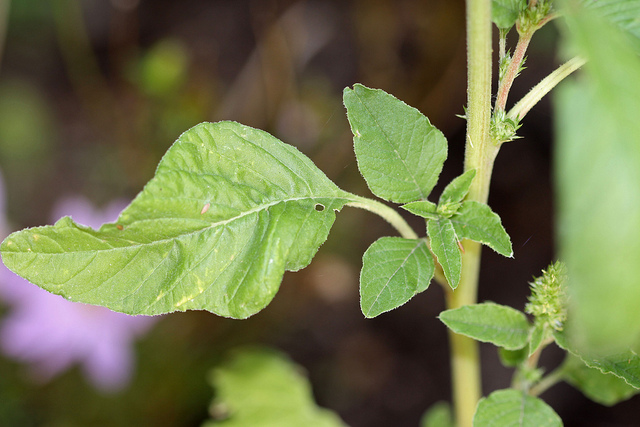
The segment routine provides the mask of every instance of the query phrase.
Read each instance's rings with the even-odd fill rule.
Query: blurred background
[[[387,91],[422,111],[448,137],[450,154],[440,181],[446,183],[462,171],[465,122],[460,118],[466,98],[464,7],[463,0],[183,0],[0,0],[0,167],[5,187],[2,195],[3,235],[20,228],[53,223],[64,202],[69,214],[101,216],[117,201],[130,201],[151,177],[163,153],[182,132],[202,121],[234,120],[266,130],[305,153],[343,189],[361,195],[370,195],[355,163],[350,132],[342,103],[342,89],[357,82]],[[247,344],[262,344],[282,350],[307,370],[319,405],[335,410],[352,427],[417,426],[424,411],[437,401],[450,399],[449,368],[446,329],[435,317],[444,307],[442,291],[436,284],[399,309],[367,321],[359,311],[358,278],[362,254],[379,236],[396,234],[385,222],[367,212],[346,208],[339,214],[331,234],[308,269],[286,275],[277,297],[264,311],[245,321],[223,319],[202,311],[164,315],[129,342],[133,364],[118,387],[102,387],[77,363],[39,375],[27,359],[0,352],[0,426],[198,426],[209,417],[208,409],[213,393],[205,377],[230,349]],[[528,283],[554,260],[553,205],[550,170],[551,117],[548,99],[541,102],[527,117],[520,131],[523,138],[504,146],[496,162],[490,200],[512,238],[516,259],[506,259],[486,249],[483,256],[480,298],[523,309],[528,293]],[[590,402],[569,386],[558,385],[542,396],[570,426],[634,426],[633,399],[610,409]],[[511,93],[510,106],[556,66],[557,32],[551,24],[534,36],[525,69]],[[509,386],[511,371],[501,366],[494,347],[482,345],[484,393]],[[16,317],[15,298],[0,299],[0,328]],[[560,360],[552,348],[543,354],[543,364],[551,370]],[[421,221],[411,220],[415,229],[424,231]]]

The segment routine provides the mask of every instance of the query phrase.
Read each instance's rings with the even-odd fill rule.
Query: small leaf
[[[566,359],[561,370],[564,374],[564,379],[570,384],[581,391],[585,396],[594,401],[603,405],[611,406],[632,396],[639,393],[640,391],[626,383],[623,379],[611,374],[605,374],[598,369],[587,366],[581,359],[573,355],[569,354]]]
[[[364,315],[369,318],[375,317],[384,312],[392,310],[402,305],[418,293],[426,290],[433,276],[435,267],[433,259],[427,247],[425,240],[416,240],[393,237],[383,237],[374,242],[365,253],[363,257],[363,265],[360,278],[361,308]]]
[[[489,342],[497,346],[510,350],[522,349],[528,342],[530,326],[524,313],[510,307],[492,303],[481,303],[444,311],[439,315],[439,319],[455,332],[475,339],[482,342]]]
[[[562,421],[555,411],[542,400],[513,389],[506,389],[493,392],[488,397],[480,399],[473,420],[473,427],[480,427],[495,426],[506,427],[558,427],[562,426]]]
[[[42,288],[73,301],[101,305],[120,312],[151,315],[190,309],[204,309],[223,316],[245,318],[261,310],[271,301],[278,289],[285,270],[299,270],[307,265],[326,238],[338,210],[353,197],[338,188],[302,153],[265,132],[232,122],[200,124],[182,134],[162,159],[153,178],[120,216],[116,224],[105,224],[98,231],[75,223],[67,216],[52,226],[32,228],[11,234],[2,244],[2,258],[7,267]]]
[[[451,288],[456,289],[460,280],[462,259],[458,243],[458,238],[455,232],[454,227],[449,219],[441,219],[439,220],[429,220],[427,223],[427,232],[430,239],[431,250],[436,256],[438,261],[442,267],[446,278]]]
[[[424,414],[420,422],[420,427],[455,427],[452,416],[451,409],[449,404],[441,401],[434,404]]]
[[[457,203],[462,201],[468,192],[474,177],[476,176],[476,169],[471,169],[457,177],[448,184],[443,191],[439,199],[439,204]]]
[[[543,341],[548,335],[548,333],[544,325],[536,324],[533,329],[532,328],[528,355],[530,356],[539,348]]]
[[[440,217],[436,211],[437,207],[434,203],[424,200],[419,201],[411,202],[401,206],[404,209],[414,214],[427,219],[439,219]]]
[[[500,254],[507,257],[512,257],[513,253],[511,241],[502,224],[499,216],[491,210],[489,206],[485,204],[473,201],[465,201],[457,214],[450,218],[459,239],[466,238],[484,244],[488,246]]]
[[[343,98],[354,137],[354,146],[359,169],[372,192],[378,197],[398,203],[404,203],[419,200],[426,200],[436,183],[447,155],[447,143],[443,134],[431,124],[423,114],[382,90],[371,89],[356,83],[353,89],[345,88]]]
[[[511,28],[515,23],[521,10],[523,10],[526,6],[526,0],[492,0],[492,20],[498,28],[505,29]]]
[[[215,419],[205,423],[203,427],[223,426],[228,427],[269,427],[273,426],[294,427],[302,426],[317,427],[347,427],[334,412],[318,407],[314,401],[308,379],[301,375],[301,369],[283,355],[272,350],[264,349],[244,349],[235,351],[232,357],[211,372],[209,380],[216,393],[210,411]]]
[[[498,352],[500,360],[503,365],[507,367],[516,367],[523,363],[529,356],[528,352],[528,348],[526,346],[522,348],[517,350],[507,350],[501,347],[498,348]]]

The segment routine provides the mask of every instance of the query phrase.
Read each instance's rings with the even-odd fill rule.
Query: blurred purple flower
[[[1,264],[0,269],[0,295],[12,308],[0,325],[0,347],[6,355],[32,365],[33,372],[38,379],[47,380],[67,369],[74,363],[80,363],[85,374],[95,387],[102,391],[111,392],[124,388],[129,382],[134,366],[133,345],[135,338],[148,331],[157,319],[152,317],[132,316],[114,312],[102,307],[70,302],[59,296],[46,292],[16,275]],[[122,202],[115,202],[98,212],[86,199],[76,197],[63,200],[53,209],[53,217],[57,219],[68,214],[77,222],[97,229],[104,222],[114,221],[126,204]],[[4,211],[1,211],[0,230],[5,229]],[[0,181],[0,203],[4,203],[4,192]]]

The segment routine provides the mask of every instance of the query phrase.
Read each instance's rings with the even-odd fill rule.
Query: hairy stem
[[[491,108],[491,0],[466,0],[468,75],[467,132],[465,156],[465,170],[476,169],[477,174],[471,186],[467,198],[474,201],[487,202],[489,185],[493,162],[498,149],[489,136]],[[481,381],[478,343],[473,339],[450,332],[451,360],[453,399],[456,423],[458,427],[471,427],[476,406],[481,394]],[[447,308],[451,309],[475,303],[477,299],[477,290],[480,259],[480,244],[465,240],[462,267],[462,277],[457,289],[447,293]]]
[[[417,239],[419,236],[396,210],[382,203],[375,200],[363,197],[352,195],[352,201],[347,203],[346,206],[349,206],[364,209],[376,214],[381,217],[393,226],[399,233],[403,237],[409,239]]]
[[[551,387],[564,379],[565,374],[563,366],[560,366],[549,374],[541,379],[536,385],[530,388],[529,394],[533,396],[538,396]]]
[[[530,90],[530,92],[514,105],[514,107],[507,113],[507,118],[514,120],[520,120],[547,94],[564,79],[586,63],[586,59],[579,57],[574,57],[562,65],[546,77]]]
[[[512,85],[519,72],[521,69],[529,43],[533,35],[534,31],[530,31],[520,35],[513,55],[504,76],[499,85],[495,106],[495,110],[500,110],[504,111],[506,107],[507,98]]]

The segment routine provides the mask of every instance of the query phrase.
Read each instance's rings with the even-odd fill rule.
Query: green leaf
[[[517,350],[507,350],[502,347],[498,348],[498,352],[501,363],[506,367],[516,367],[523,363],[527,359],[529,355],[527,346]]]
[[[582,4],[595,12],[599,16],[607,20],[629,35],[634,38],[634,42],[637,48],[640,47],[640,19],[637,18],[640,16],[640,0],[583,0]]]
[[[512,257],[513,253],[511,241],[502,224],[499,216],[491,210],[489,206],[485,204],[473,201],[466,201],[455,215],[450,218],[458,238],[461,240],[465,238],[481,243],[488,246],[500,254],[507,257]]]
[[[544,325],[536,324],[533,329],[532,328],[528,355],[531,356],[539,348],[543,341],[549,335]]]
[[[283,355],[274,351],[265,349],[246,349],[236,351],[234,355],[220,366],[214,369],[209,376],[210,383],[215,389],[215,398],[210,409],[215,419],[205,423],[202,427],[276,427],[308,427],[342,427],[346,426],[334,412],[316,406],[308,380],[301,373],[301,369]]]
[[[425,200],[419,201],[411,202],[401,206],[404,209],[414,214],[427,219],[439,219],[440,215],[436,212],[437,206],[433,203]]]
[[[554,104],[558,115],[556,121],[556,177],[558,216],[558,239],[560,256],[566,263],[569,272],[568,287],[571,297],[569,301],[567,331],[573,343],[587,353],[602,352],[621,352],[629,348],[640,351],[640,246],[640,126],[638,104],[640,97],[640,59],[628,42],[627,37],[595,14],[579,11],[567,14],[571,39],[588,61],[579,79],[564,82],[558,89]]]
[[[609,373],[625,380],[627,384],[636,388],[640,388],[640,358],[633,350],[628,350],[624,352],[602,356],[603,355],[595,355],[587,353],[583,349],[572,344],[564,331],[553,331],[553,335],[557,345],[561,348],[580,358],[586,365],[592,368],[596,368],[605,374]]]
[[[345,88],[343,95],[344,104],[354,137],[354,146],[359,168],[369,187],[376,196],[398,203],[404,203],[419,200],[426,200],[436,183],[447,155],[447,143],[443,134],[431,124],[423,114],[382,90],[371,89],[356,83],[353,89]]]
[[[168,151],[158,166],[155,176],[120,216],[116,224],[105,224],[97,231],[75,223],[67,216],[52,226],[38,227],[13,233],[1,245],[3,261],[12,270],[36,285],[70,300],[105,306],[113,310],[133,314],[158,314],[187,309],[204,309],[223,316],[245,318],[261,310],[273,299],[285,270],[298,270],[308,265],[318,248],[325,240],[338,210],[353,197],[338,188],[306,157],[293,147],[285,144],[265,132],[231,122],[202,123],[184,133]]]
[[[561,370],[564,374],[564,379],[570,384],[581,391],[585,396],[594,401],[603,405],[611,406],[632,396],[639,393],[640,391],[626,383],[623,379],[611,374],[605,374],[598,369],[587,366],[580,358],[569,354],[566,359]]]
[[[505,29],[510,29],[515,23],[521,10],[525,8],[527,3],[526,0],[492,0],[492,20],[498,28]]]
[[[370,246],[363,256],[363,265],[360,278],[361,309],[364,315],[369,318],[375,317],[384,312],[392,310],[402,305],[418,293],[426,290],[433,276],[435,267],[433,259],[427,247],[425,240],[416,240],[393,237],[384,237],[379,239]]]
[[[456,289],[460,280],[462,259],[458,244],[459,240],[455,232],[454,227],[449,219],[441,219],[439,220],[429,220],[427,223],[427,232],[430,239],[431,250],[436,256],[438,261],[442,267],[446,278],[451,288]]]
[[[530,326],[524,313],[510,307],[492,303],[481,303],[444,311],[439,315],[439,319],[454,332],[467,336],[482,342],[488,342],[508,350],[516,350],[524,347],[528,342]]]
[[[420,423],[420,427],[455,427],[450,406],[447,402],[437,402],[430,407],[425,413],[421,419]]]
[[[553,409],[540,399],[526,394],[520,391],[512,389],[505,389],[493,392],[488,397],[483,398],[479,401],[473,421],[473,427],[480,427],[496,426],[505,427],[538,427],[542,426],[549,427],[557,427],[562,426],[562,422],[560,418]]]
[[[439,199],[439,205],[461,202],[467,194],[474,177],[476,176],[476,169],[471,169],[457,177],[448,184],[443,191]]]
[[[579,355],[588,366],[598,369],[604,373],[610,373],[625,380],[630,385],[636,388],[640,388],[640,359],[637,354],[630,350],[629,351],[604,357],[599,357],[591,358],[587,356]]]

